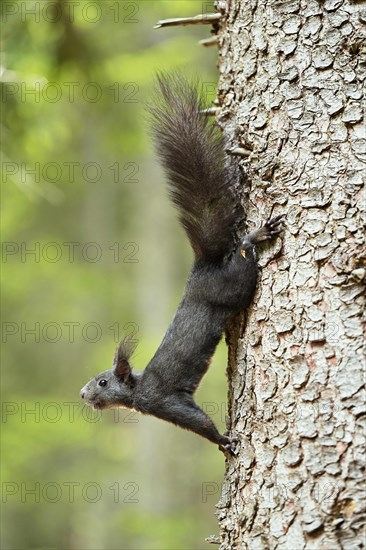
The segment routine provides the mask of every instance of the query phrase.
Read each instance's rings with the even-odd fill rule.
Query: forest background
[[[139,344],[133,361],[136,369],[143,369],[155,351],[173,315],[189,271],[192,255],[165,191],[164,179],[149,138],[144,106],[151,96],[155,71],[181,69],[189,76],[201,75],[208,103],[215,97],[217,48],[204,49],[197,45],[198,40],[209,36],[210,27],[153,30],[158,19],[211,12],[213,3],[192,0],[100,1],[6,1],[1,2],[2,186],[2,530],[1,548],[125,549],[170,550],[207,548],[203,538],[218,531],[214,513],[223,478],[224,458],[212,444],[158,420],[121,411],[97,413],[82,405],[79,390],[90,377],[110,367],[115,347],[121,337],[132,336]],[[223,432],[225,428],[226,396],[226,349],[222,343],[197,399]]]

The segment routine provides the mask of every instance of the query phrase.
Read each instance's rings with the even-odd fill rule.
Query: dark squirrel
[[[205,105],[196,87],[178,75],[158,75],[158,93],[149,109],[153,137],[168,179],[169,191],[196,257],[181,301],[161,344],[143,372],[133,372],[129,361],[132,350],[128,343],[121,343],[116,351],[112,368],[98,375],[84,386],[80,393],[85,402],[97,409],[124,407],[157,417],[192,431],[219,445],[221,451],[232,451],[236,440],[220,434],[212,421],[194,401],[193,395],[209,366],[210,360],[221,338],[229,319],[250,305],[257,284],[257,265],[254,249],[256,244],[274,239],[281,231],[282,215],[266,222],[264,226],[237,240],[236,231],[244,216],[233,188],[236,180],[231,170],[224,169],[224,140],[202,111]]]

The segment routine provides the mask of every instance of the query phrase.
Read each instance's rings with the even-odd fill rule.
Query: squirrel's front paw
[[[225,453],[229,453],[231,455],[235,455],[234,450],[235,452],[237,442],[239,441],[238,438],[234,437],[231,438],[226,436],[222,436],[222,440],[219,445],[219,449],[223,452]]]

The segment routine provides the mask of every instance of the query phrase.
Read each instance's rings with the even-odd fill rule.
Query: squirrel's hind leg
[[[268,241],[272,240],[283,231],[284,215],[279,215],[269,220],[260,228],[253,231],[244,237],[242,243],[242,249],[248,248],[262,242]]]

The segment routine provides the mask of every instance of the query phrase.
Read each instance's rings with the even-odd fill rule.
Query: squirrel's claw
[[[226,439],[219,445],[219,449],[226,454],[227,453],[231,455],[232,456],[235,454],[236,446],[239,440],[238,438],[234,437],[230,438],[226,436],[222,436]]]
[[[271,233],[272,231],[278,228],[280,232],[282,229],[280,226],[284,223],[284,215],[282,214],[266,221],[265,226]]]
[[[264,225],[265,234],[263,234],[261,239],[260,240],[264,241],[273,239],[276,236],[282,233],[283,229],[282,225],[284,224],[284,216],[285,215],[281,214],[269,220],[267,220],[267,221]]]
[[[284,221],[283,218],[284,218],[284,214],[280,214],[275,217],[268,220],[267,221],[265,225],[276,225]]]
[[[242,251],[262,242],[270,241],[271,240],[281,233],[283,229],[282,225],[284,222],[284,215],[282,214],[266,221],[263,226],[258,229],[256,229],[249,234],[244,237],[242,243]],[[241,254],[245,257],[245,254]]]

